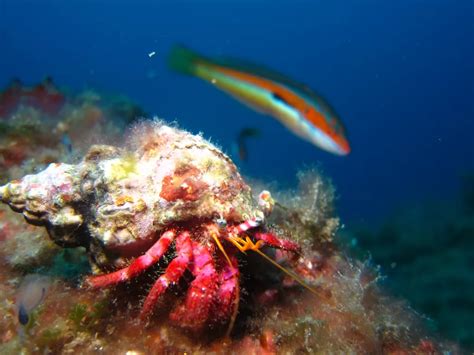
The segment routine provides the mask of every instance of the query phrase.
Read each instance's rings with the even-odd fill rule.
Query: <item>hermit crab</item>
[[[198,332],[212,324],[227,324],[230,331],[238,312],[240,292],[237,253],[253,250],[282,268],[259,249],[264,245],[297,253],[300,247],[295,243],[279,237],[266,228],[265,218],[271,211],[274,203],[269,192],[265,190],[254,200],[250,187],[243,180],[232,161],[216,147],[198,135],[194,135],[157,121],[139,124],[133,129],[125,148],[101,145],[92,146],[82,161],[75,165],[55,163],[36,175],[29,175],[0,187],[0,200],[22,214],[30,224],[46,226],[51,238],[59,245],[65,247],[82,246],[86,248],[95,275],[86,278],[84,284],[96,288],[102,288],[131,280],[170,254],[171,247],[175,251],[163,274],[156,279],[143,304],[140,317],[147,319],[168,288],[180,281],[186,271],[193,277],[182,300],[170,311],[170,319],[181,327]]]

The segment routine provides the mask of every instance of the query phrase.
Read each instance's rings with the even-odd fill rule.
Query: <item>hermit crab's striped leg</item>
[[[257,232],[252,235],[255,239],[262,241],[266,244],[273,247],[297,253],[301,252],[300,251],[300,246],[296,243],[285,239],[281,239],[276,236],[272,233],[268,232]]]
[[[133,261],[129,266],[111,273],[97,276],[90,276],[85,279],[85,283],[89,286],[96,288],[110,286],[130,279],[142,272],[160,260],[161,257],[165,254],[175,237],[175,231],[166,231],[159,239],[146,253]]]
[[[209,236],[214,240],[221,253],[220,256],[220,260],[226,264],[219,274],[219,288],[217,292],[216,303],[215,305],[217,317],[216,322],[226,318],[228,314],[231,314],[226,334],[227,338],[229,336],[233,328],[237,316],[240,300],[239,278],[238,261],[234,254],[229,255],[220,241],[220,235],[219,226],[211,224],[207,227]]]
[[[258,232],[251,234],[255,239],[263,241],[266,244],[273,247],[290,251],[298,253],[300,251],[300,247],[297,243],[287,240],[279,238],[272,233],[268,232]],[[249,230],[257,228],[263,223],[263,218],[257,218],[253,218],[243,222],[237,226],[233,227],[233,233],[238,235],[246,232]]]
[[[231,317],[228,324],[227,335],[229,335],[233,328],[237,315],[240,298],[239,276],[238,261],[235,255],[229,255],[230,264],[223,255],[220,255],[220,260],[223,265],[221,270],[219,273],[219,286],[216,298],[215,307],[216,321],[223,323],[227,321],[230,313]]]
[[[192,247],[189,232],[184,232],[179,234],[175,241],[177,257],[170,262],[164,274],[159,277],[154,284],[147,297],[142,308],[140,316],[141,319],[146,319],[153,310],[160,297],[167,289],[169,285],[178,282],[189,265],[190,261],[192,258]]]
[[[263,218],[261,218],[255,217],[257,218],[252,218],[245,221],[236,226],[232,227],[231,228],[230,232],[238,235],[239,234],[244,233],[251,229],[254,229],[260,226],[263,222]]]
[[[193,259],[193,265],[192,272],[195,277],[187,291],[185,301],[170,314],[170,319],[184,328],[190,329],[194,331],[200,331],[209,319],[211,310],[217,291],[218,277],[212,253],[214,249],[207,246],[201,245],[200,243],[192,241]]]

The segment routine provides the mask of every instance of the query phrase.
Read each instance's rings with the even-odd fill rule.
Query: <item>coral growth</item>
[[[366,263],[348,258],[339,248],[336,233],[339,222],[333,209],[334,189],[317,171],[301,172],[298,190],[271,194],[266,191],[254,197],[232,162],[219,150],[201,137],[158,123],[142,123],[133,130],[125,147],[93,146],[77,164],[52,164],[47,169],[0,187],[0,198],[34,224],[45,225],[54,241],[63,247],[76,247],[72,258],[51,243],[33,238],[23,248],[32,250],[29,263],[21,263],[25,250],[21,250],[25,231],[46,239],[42,228],[19,223],[17,214],[1,209],[0,248],[0,313],[0,352],[18,353],[23,350],[42,353],[178,353],[421,353],[458,352],[457,346],[434,339],[424,329],[422,320],[402,302],[395,301],[379,288],[379,273]],[[29,327],[20,326],[14,303],[18,287],[25,273],[44,272],[54,279],[41,306],[32,311]],[[139,300],[150,298],[156,314],[144,323],[138,316],[144,312]],[[89,257],[94,272],[104,275],[90,276],[82,264],[85,256]],[[79,286],[77,275],[96,288]],[[224,336],[226,328],[232,330],[229,337]],[[82,265],[71,271],[68,265]],[[182,328],[200,332],[185,333]]]
[[[106,353],[112,353],[132,351],[142,354],[151,352],[232,353],[406,353],[432,354],[447,351],[459,351],[452,344],[442,343],[428,336],[424,330],[422,320],[402,302],[395,301],[380,290],[377,284],[379,275],[367,264],[345,258],[334,246],[324,253],[309,252],[307,257],[296,259],[284,259],[285,253],[273,255],[284,265],[291,266],[313,286],[315,294],[295,285],[294,280],[278,272],[256,254],[239,255],[243,291],[240,311],[232,339],[211,336],[217,332],[212,331],[204,337],[195,338],[187,336],[160,317],[146,326],[135,320],[140,307],[135,303],[137,295],[144,295],[139,283],[150,282],[142,278],[112,290],[94,292],[86,288],[78,288],[63,281],[55,283],[37,316],[24,346],[57,352],[77,351],[88,352],[100,350]],[[4,341],[3,349],[17,349],[21,346],[14,334],[16,321],[12,315],[13,309],[7,309],[9,321],[3,324],[10,328],[10,338]],[[13,297],[15,286],[4,282],[2,287],[7,287],[6,298]],[[170,295],[172,301],[180,294],[178,289]],[[284,219],[290,216],[294,211],[287,210],[288,215],[279,215]],[[12,275],[7,263],[7,274]],[[277,224],[283,221],[278,219],[273,222]]]
[[[275,219],[284,220],[280,227],[292,232],[299,242],[310,248],[315,244],[319,244],[332,241],[339,226],[339,219],[335,215],[334,201],[335,197],[335,191],[329,179],[325,177],[315,169],[309,169],[304,171],[300,171],[297,176],[298,180],[298,191],[280,191],[276,197],[279,202],[280,212],[284,214],[285,218],[279,218],[275,212]]]

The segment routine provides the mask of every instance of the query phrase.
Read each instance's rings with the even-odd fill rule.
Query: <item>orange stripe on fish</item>
[[[278,100],[286,102],[288,105],[305,114],[305,118],[313,124],[317,126],[322,127],[327,125],[323,115],[316,111],[311,110],[311,106],[308,105],[304,99],[282,86],[261,78],[234,70],[222,67],[216,67],[215,69],[237,79],[256,85],[273,93],[273,96]]]
[[[345,129],[335,112],[323,98],[305,86],[267,69],[231,60],[213,60],[201,56],[184,47],[175,47],[171,53],[169,62],[171,67],[179,72],[201,78],[211,83],[243,103],[259,112],[275,117],[295,134],[321,148],[336,154],[345,155],[350,152],[349,144],[346,138]]]

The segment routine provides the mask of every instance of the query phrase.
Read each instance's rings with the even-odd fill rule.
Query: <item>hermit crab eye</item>
[[[264,216],[256,216],[254,219],[255,223],[258,225],[259,225],[263,224],[264,220]]]
[[[227,227],[227,221],[221,216],[215,219],[215,223],[216,223],[219,229],[223,229]]]

